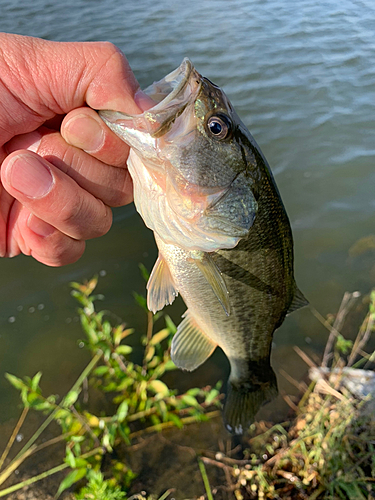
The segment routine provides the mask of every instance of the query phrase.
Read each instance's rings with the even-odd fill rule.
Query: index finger
[[[8,142],[13,136],[35,130],[46,121],[57,115],[65,115],[70,111],[86,104],[94,109],[114,109],[129,113],[139,113],[140,109],[134,100],[134,96],[139,86],[125,57],[117,47],[108,42],[56,42],[12,34],[0,33],[0,98],[4,111],[0,117],[0,127],[2,131],[2,144]]]

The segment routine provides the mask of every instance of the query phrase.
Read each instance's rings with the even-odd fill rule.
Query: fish
[[[199,73],[186,57],[179,67],[144,91],[154,105],[139,115],[130,115],[112,110],[99,111],[99,115],[110,129],[130,146],[128,168],[133,181],[135,206],[145,223],[154,233],[159,254],[147,284],[147,306],[153,313],[172,303],[179,293],[188,307],[171,344],[171,357],[176,366],[191,372],[207,360],[219,345],[231,364],[223,412],[225,427],[233,434],[242,434],[248,430],[261,406],[277,397],[277,379],[270,362],[273,333],[283,322],[286,315],[308,303],[296,284],[293,269],[293,241],[290,223],[270,168],[258,145],[239,117],[223,90]]]

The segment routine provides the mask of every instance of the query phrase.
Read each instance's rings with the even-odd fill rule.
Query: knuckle
[[[62,223],[67,226],[75,226],[82,217],[85,211],[82,198],[80,196],[70,197],[69,202],[65,203],[65,205],[61,207],[60,211],[59,218]]]
[[[97,41],[99,42],[94,42],[98,47],[101,53],[109,58],[114,54],[119,53],[121,53],[120,49],[113,43],[109,41]]]
[[[61,233],[57,232],[49,242],[48,248],[44,248],[42,259],[35,256],[37,260],[41,260],[48,265],[52,267],[58,267],[74,263],[83,255],[85,249],[85,245],[84,241],[73,240]]]
[[[131,200],[132,186],[132,182],[128,170],[123,168],[117,168],[118,176],[114,185],[115,187],[109,190],[108,199],[108,205],[112,207],[120,207],[128,204]]]
[[[105,41],[103,42],[98,42],[101,55],[106,62],[105,64],[107,67],[110,66],[112,71],[129,71],[130,67],[128,62],[125,56],[122,52],[117,46],[110,42]]]
[[[94,198],[89,202],[77,197],[75,201],[65,206],[60,215],[62,223],[72,237],[79,239],[90,239],[102,236],[108,232],[112,224],[112,211],[101,200]]]
[[[98,216],[99,224],[93,226],[93,235],[89,238],[93,238],[102,236],[106,234],[110,229],[112,225],[112,212],[110,208],[103,203],[103,211],[101,215],[102,216]]]

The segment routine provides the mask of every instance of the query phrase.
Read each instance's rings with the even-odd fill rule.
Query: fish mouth
[[[143,92],[155,102],[154,106],[140,114],[132,115],[114,111],[106,110],[102,110],[98,111],[99,115],[110,128],[115,131],[119,128],[128,129],[134,129],[149,134],[152,138],[156,139],[164,135],[171,127],[178,116],[180,116],[187,106],[196,99],[202,84],[202,77],[195,69],[192,63],[188,58],[184,58],[179,67],[160,80],[147,87]],[[137,149],[135,143],[131,145]]]
[[[166,107],[172,103],[176,98],[180,99],[180,94],[183,94],[185,89],[189,82],[192,75],[197,78],[197,84],[200,84],[202,77],[194,68],[192,63],[188,58],[184,58],[180,66],[159,81],[155,82],[144,90],[143,92],[158,104],[150,109],[157,111]]]

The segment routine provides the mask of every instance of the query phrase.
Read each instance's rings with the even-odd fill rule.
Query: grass
[[[375,290],[368,298],[368,310],[354,342],[344,338],[339,331],[350,309],[359,298],[359,294],[346,294],[339,312],[332,325],[321,319],[331,332],[323,358],[323,367],[335,371],[335,377],[320,378],[319,384],[312,383],[305,392],[297,408],[295,419],[278,425],[267,425],[263,422],[252,425],[253,436],[248,440],[244,460],[234,460],[225,455],[219,459],[201,458],[206,463],[226,470],[227,476],[227,488],[237,500],[267,499],[298,500],[338,499],[349,500],[370,500],[375,498],[375,423],[373,414],[365,411],[366,401],[356,399],[341,383],[339,374],[344,367],[370,365],[374,359],[375,354],[363,351],[374,329],[375,311]],[[311,367],[314,363],[304,355]]]

